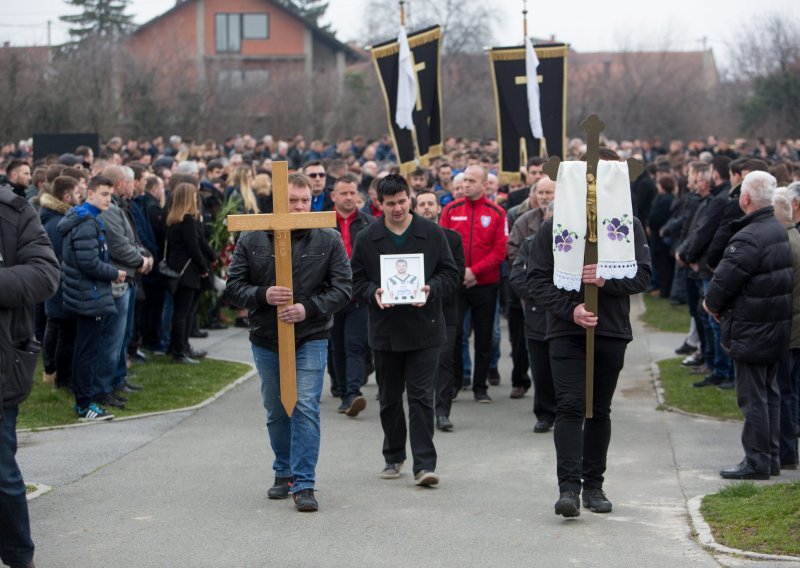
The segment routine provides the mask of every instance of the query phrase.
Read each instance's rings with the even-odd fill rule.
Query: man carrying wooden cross
[[[289,231],[285,229],[275,231],[259,230],[243,232],[237,243],[229,270],[226,296],[234,305],[249,309],[250,337],[255,363],[260,376],[263,402],[267,415],[267,428],[274,455],[275,482],[268,492],[269,499],[283,499],[291,494],[299,511],[310,512],[319,509],[314,495],[315,473],[320,447],[320,401],[327,358],[327,347],[333,314],[348,304],[351,296],[352,278],[350,266],[341,237],[333,228],[302,229],[303,223],[297,222],[289,244],[282,240]],[[279,371],[279,327],[287,323],[294,328],[296,355],[296,381],[297,401],[294,410],[284,408]],[[309,213],[311,208],[311,190],[308,178],[300,173],[288,176],[289,213]],[[276,275],[280,281],[283,276],[276,267],[276,260],[288,244],[291,248],[291,269],[293,287],[276,286]],[[263,217],[281,218],[278,200],[284,185],[276,168],[274,184],[275,214]]]
[[[547,337],[557,407],[554,434],[560,497],[555,505],[555,513],[567,517],[579,517],[581,492],[584,507],[598,513],[611,513],[612,505],[603,492],[607,453],[611,435],[610,408],[619,375],[623,367],[627,344],[632,340],[629,296],[646,290],[651,276],[649,249],[641,223],[632,215],[627,170],[613,151],[599,147],[600,164],[593,167],[597,182],[596,198],[592,195],[589,200],[596,202],[594,228],[587,228],[587,175],[587,164],[583,162],[563,162],[558,170],[554,219],[542,223],[528,258],[528,291],[547,312]],[[591,405],[586,404],[587,356],[594,360],[593,397]],[[590,289],[597,286],[598,310],[587,310]],[[593,355],[587,351],[586,333],[594,329],[596,343]],[[595,246],[594,262],[588,261],[590,242]]]

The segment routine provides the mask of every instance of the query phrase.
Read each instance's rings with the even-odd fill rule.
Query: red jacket
[[[506,243],[508,234],[505,210],[483,196],[474,201],[462,198],[447,204],[441,216],[440,223],[443,227],[455,230],[461,235],[464,249],[466,267],[471,269],[476,278],[478,285],[499,283],[500,277],[500,266],[506,255]]]

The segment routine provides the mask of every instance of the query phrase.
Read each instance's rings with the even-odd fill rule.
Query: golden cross
[[[426,65],[424,61],[413,65],[413,68],[417,75],[417,79],[416,83],[417,89],[416,108],[417,112],[422,110],[422,103],[421,94],[420,81],[419,76],[420,72],[426,69]],[[412,54],[412,63],[413,61],[413,52]]]
[[[336,212],[290,213],[288,190],[288,162],[272,162],[272,184],[273,214],[235,215],[228,215],[228,230],[232,232],[248,230],[274,230],[274,249],[276,278],[275,285],[293,289],[291,241],[291,230],[336,227]],[[294,324],[282,322],[278,317],[279,370],[281,401],[290,417],[296,405],[297,395]],[[290,300],[286,305],[291,305],[294,300]]]
[[[528,81],[527,76],[519,76],[515,77],[515,84],[518,85],[522,85],[527,84]],[[541,75],[537,75],[537,82],[540,84],[544,83],[543,82],[543,76]]]

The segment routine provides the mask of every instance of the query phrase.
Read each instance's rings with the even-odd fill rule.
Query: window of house
[[[268,14],[242,14],[242,21],[243,23],[242,28],[243,34],[241,38],[251,40],[268,39]]]
[[[259,40],[268,39],[268,14],[237,14],[228,13],[215,15],[215,44],[217,53],[241,53],[241,40]]]

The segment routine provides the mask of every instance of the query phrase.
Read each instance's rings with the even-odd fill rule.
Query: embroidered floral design
[[[621,241],[625,240],[626,243],[630,243],[630,229],[632,222],[628,214],[624,214],[621,218],[604,219],[603,224],[607,231],[607,237],[613,241]]]
[[[574,244],[578,237],[577,233],[569,231],[570,230],[563,228],[562,224],[558,224],[557,227],[553,232],[554,238],[554,251],[565,252],[572,250]]]

